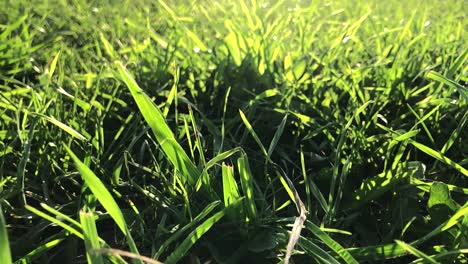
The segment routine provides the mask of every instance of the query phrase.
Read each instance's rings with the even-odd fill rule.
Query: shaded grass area
[[[468,148],[466,124],[468,113],[466,22],[463,1],[438,2],[396,1],[361,3],[354,1],[219,1],[51,1],[5,1],[0,4],[0,205],[0,253],[3,263],[10,263],[7,251],[17,263],[109,263],[123,263],[140,254],[167,263],[280,263],[290,254],[293,263],[362,263],[455,262],[466,263],[467,240]]]

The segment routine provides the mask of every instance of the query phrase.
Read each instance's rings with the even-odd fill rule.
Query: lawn
[[[468,24],[465,1],[376,1],[237,0],[233,1],[176,0],[113,0],[94,1],[74,0],[0,1],[0,263],[397,263],[468,263],[468,111]]]

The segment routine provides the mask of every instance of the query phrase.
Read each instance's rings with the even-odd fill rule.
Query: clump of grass
[[[467,262],[467,139],[465,134],[468,112],[466,24],[462,2],[448,1],[442,9],[438,3],[421,3],[336,1],[332,3],[297,1],[232,1],[218,2],[176,1],[122,1],[118,4],[54,1],[54,10],[49,2],[0,2],[0,261],[28,263],[82,262],[103,263],[150,262],[154,263],[217,262],[239,263],[304,262],[322,263],[401,262],[428,263]]]

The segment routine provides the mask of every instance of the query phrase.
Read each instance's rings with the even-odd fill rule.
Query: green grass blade
[[[12,262],[12,261],[9,242],[8,237],[8,235],[6,227],[6,223],[3,214],[2,208],[0,202],[0,263],[9,264],[13,263]]]
[[[88,187],[97,199],[110,215],[125,236],[126,234],[127,242],[132,252],[138,254],[138,251],[124,219],[123,215],[119,207],[114,199],[110,193],[105,186],[95,174],[66,146],[64,146],[69,155],[70,155],[82,177]]]
[[[177,263],[201,237],[212,228],[212,226],[220,220],[226,214],[226,210],[228,210],[232,207],[227,207],[210,217],[201,224],[193,231],[189,234],[185,240],[168,256],[164,263],[168,264]],[[230,206],[236,206],[234,204]]]
[[[239,109],[239,113],[243,122],[252,136],[259,146],[262,152],[267,159],[270,160],[268,153],[261,141],[257,134],[254,130],[252,126],[245,115],[242,110]]]
[[[176,240],[181,236],[188,230],[193,228],[194,226],[199,224],[204,218],[220,204],[220,201],[215,201],[206,206],[200,214],[198,215],[191,221],[186,225],[178,230],[174,233],[164,242],[156,253],[153,257],[154,259],[158,259],[164,251],[172,242]]]
[[[119,207],[109,191],[97,176],[66,146],[65,148],[75,164],[82,177],[85,182],[97,199],[101,204],[107,211],[116,223],[119,228],[123,234],[126,234],[126,224],[122,213]]]
[[[323,231],[317,226],[308,220],[307,220],[305,224],[306,228],[308,229],[316,236],[321,240],[336,253],[348,264],[352,263],[354,264],[358,264],[358,261],[345,249],[337,242],[331,238],[328,234]]]
[[[454,168],[464,175],[464,176],[468,177],[468,170],[463,167],[457,163],[448,158],[439,151],[437,151],[422,144],[411,140],[410,143],[417,148],[428,155]]]
[[[55,71],[59,56],[60,56],[60,51],[59,51],[54,58],[50,66],[48,76],[48,80],[47,85],[50,85],[51,80]]]
[[[425,254],[419,250],[412,246],[402,241],[396,240],[396,244],[412,254],[413,255],[423,259],[428,263],[437,264],[441,264],[435,260],[431,257]]]
[[[450,228],[458,223],[459,223],[459,219],[463,216],[464,216],[468,215],[468,202],[462,207],[452,216],[450,218],[442,228],[441,231],[444,231],[450,229]]]
[[[200,172],[185,152],[183,148],[179,145],[159,109],[143,91],[121,63],[117,63],[118,70],[120,77],[126,84],[139,108],[142,115],[152,130],[163,150],[171,162],[181,173],[189,183],[193,185],[197,182]]]
[[[55,125],[69,134],[75,138],[79,139],[79,140],[83,141],[87,140],[86,137],[81,134],[69,126],[61,122],[53,117],[46,116],[42,114],[38,113],[35,113],[35,115],[37,115],[43,118],[49,122]]]
[[[73,227],[63,222],[58,219],[43,212],[35,208],[28,205],[24,207],[29,211],[37,215],[38,216],[43,218],[61,227],[67,231],[81,239],[84,239],[83,235],[80,231]]]
[[[468,110],[463,116],[459,122],[456,129],[454,130],[444,145],[441,150],[441,153],[444,154],[448,151],[458,138],[460,138],[464,129],[465,124],[468,119]]]
[[[456,82],[434,71],[429,71],[426,75],[427,78],[440,82],[451,87],[455,89],[460,93],[467,103],[468,103],[468,88],[467,88]]]
[[[213,158],[207,162],[204,169],[205,171],[209,169],[215,165],[219,162],[223,160],[242,150],[240,147],[236,147],[236,148],[223,152],[217,155]]]
[[[298,245],[304,249],[307,253],[316,257],[325,263],[335,264],[339,264],[339,263],[336,259],[321,248],[317,245],[311,241],[301,236],[298,242]]]
[[[238,189],[237,184],[234,177],[234,171],[233,167],[224,163],[222,165],[222,175],[223,191],[224,203],[225,207],[228,207],[233,204],[236,204],[240,198],[239,192]],[[239,212],[237,211],[230,210],[228,213],[230,217],[234,219],[238,219],[239,218]],[[241,214],[240,218],[242,218]]]
[[[95,216],[90,212],[80,211],[79,216],[80,214],[80,220],[82,227],[84,238],[87,259],[89,263],[103,264],[104,262],[103,256],[100,254],[94,254],[93,250],[100,248],[99,238],[96,227]]]
[[[58,245],[65,240],[66,240],[67,236],[62,238],[54,239],[42,244],[31,251],[27,254],[16,261],[15,260],[15,264],[31,263],[45,253],[51,251],[54,247]]]
[[[255,202],[254,194],[254,190],[253,177],[250,168],[249,162],[247,157],[244,153],[237,159],[238,168],[240,176],[241,187],[246,198],[245,205],[247,211],[250,219],[255,219],[257,214],[257,210]]]
[[[274,136],[269,146],[268,151],[268,156],[271,157],[271,155],[273,152],[280,138],[283,133],[284,129],[287,119],[287,115],[285,115],[280,124],[274,135]]]

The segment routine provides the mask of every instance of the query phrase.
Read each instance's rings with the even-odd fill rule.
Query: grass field
[[[468,263],[468,88],[468,24],[465,1],[358,1],[240,0],[232,1],[146,0],[128,1],[0,0],[0,263],[346,263]]]

